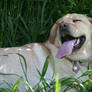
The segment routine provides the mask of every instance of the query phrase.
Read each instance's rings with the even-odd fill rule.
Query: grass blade
[[[43,5],[42,10],[41,21],[41,28],[43,25],[44,17],[45,11],[45,7],[47,3],[47,0],[45,0]]]
[[[2,82],[3,80],[3,84],[5,84],[11,89],[12,89],[12,85],[8,82],[3,79],[0,79]]]
[[[90,75],[92,75],[92,70],[89,70],[83,73],[83,74],[78,77],[78,78]]]
[[[12,89],[12,92],[16,92],[17,89],[20,83],[23,79],[22,76],[21,79],[20,77],[18,81],[17,81]]]
[[[53,65],[53,72],[52,79],[54,77],[55,71],[55,61],[53,56],[51,54],[51,57]]]
[[[57,74],[56,79],[56,85],[55,92],[61,92],[61,86],[59,82],[59,78]]]
[[[27,75],[27,65],[25,57],[21,54],[17,53],[16,53],[19,57],[19,58],[23,72],[26,79],[28,82]],[[24,67],[23,64],[21,60],[22,57],[24,63]],[[20,57],[21,57],[21,58],[20,59]]]
[[[32,88],[28,82],[24,80],[25,85],[29,88],[28,92],[34,92],[33,88]]]
[[[48,57],[47,55],[43,68],[41,75],[43,75],[41,77],[43,78],[45,75],[48,67],[50,55]]]
[[[17,74],[9,73],[4,73],[0,72],[0,75],[7,76],[13,76],[22,77]]]

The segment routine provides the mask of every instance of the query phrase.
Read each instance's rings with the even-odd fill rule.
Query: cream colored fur
[[[65,16],[64,17],[59,19],[54,25],[51,30],[50,37],[50,38],[47,42],[43,43],[34,43],[25,45],[21,47],[2,48],[0,48],[0,72],[7,73],[15,73],[21,76],[24,76],[23,72],[21,67],[20,60],[21,59],[22,61],[23,62],[22,58],[20,58],[16,53],[18,53],[22,54],[25,58],[27,62],[28,70],[27,72],[28,78],[29,81],[31,86],[33,86],[38,82],[40,78],[37,72],[37,69],[41,71],[45,61],[46,57],[50,54],[52,54],[54,56],[55,62],[55,74],[59,73],[59,78],[67,77],[69,76],[73,76],[77,77],[87,70],[87,65],[80,65],[80,63],[78,63],[80,67],[80,70],[76,73],[72,71],[73,63],[70,61],[68,60],[76,61],[87,62],[92,60],[92,25],[88,17],[84,16],[85,15],[75,14],[69,14]],[[71,55],[66,58],[60,59],[58,59],[55,57],[57,52],[58,52],[58,48],[59,48],[61,43],[59,43],[60,39],[59,40],[58,25],[63,21],[64,21],[70,24],[71,28],[71,31],[72,35],[76,37],[81,35],[84,34],[85,34],[86,38],[86,42],[84,44],[79,50],[75,52]],[[48,70],[45,77],[51,79],[53,72],[53,66],[50,58],[50,62],[49,65]],[[9,76],[3,77],[5,76],[0,76],[0,78],[2,77],[3,79],[8,81],[11,82],[15,82],[17,79],[17,77],[13,76]],[[78,18],[76,19],[81,19],[82,21],[77,23],[73,23],[72,20]],[[21,91],[19,92],[25,92],[25,91],[23,86],[20,86],[19,90]],[[68,92],[77,92],[73,90]],[[88,79],[87,78],[83,79],[84,80]]]

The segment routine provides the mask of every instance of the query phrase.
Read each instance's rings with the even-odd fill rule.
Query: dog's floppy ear
[[[57,33],[58,28],[59,24],[59,23],[56,22],[51,29],[50,34],[50,35],[49,39],[50,43],[54,44]]]
[[[92,18],[89,18],[90,23],[92,23]]]

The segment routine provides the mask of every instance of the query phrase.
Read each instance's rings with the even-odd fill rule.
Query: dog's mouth
[[[71,54],[74,52],[75,52],[81,48],[84,43],[86,39],[85,35],[80,36],[78,37],[74,37],[68,34],[64,33],[65,34],[61,35],[60,39],[61,39],[62,46],[60,47],[58,52],[56,56],[58,58],[62,58]]]
[[[70,35],[64,34],[65,35],[61,36],[61,40],[62,44],[65,42],[66,42],[70,41],[75,40],[73,47],[73,52],[81,48],[81,47],[84,43],[86,38],[84,35],[78,37],[74,37]]]

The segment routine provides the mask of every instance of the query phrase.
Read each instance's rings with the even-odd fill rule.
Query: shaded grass
[[[88,0],[52,0],[54,1],[50,0],[10,0],[12,1],[6,0],[1,0],[0,3],[0,47],[17,46],[18,46],[22,45],[26,43],[37,42],[42,42],[47,40],[49,35],[49,32],[51,27],[55,22],[57,19],[68,13],[73,13],[73,12],[85,14],[89,16],[92,16],[92,4],[91,6],[92,0],[86,1]]]

